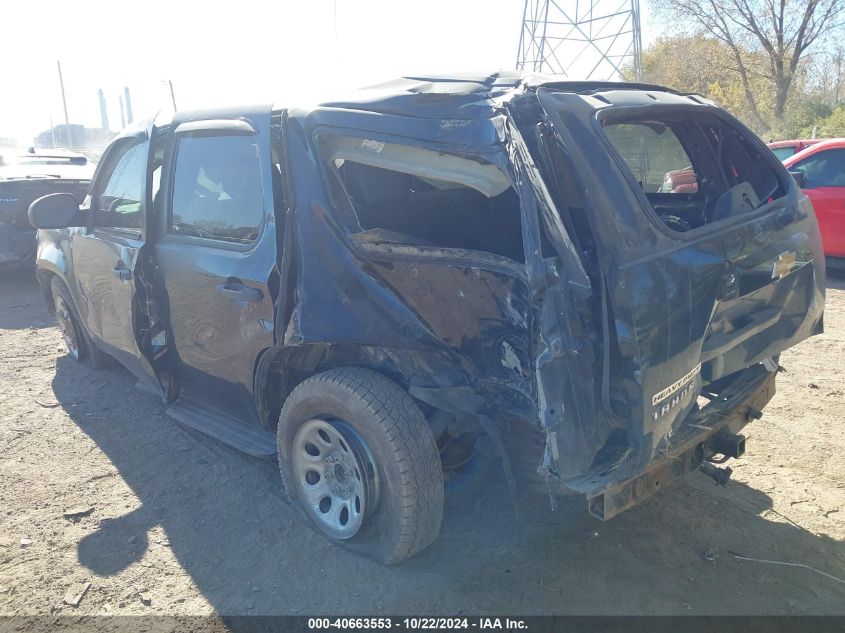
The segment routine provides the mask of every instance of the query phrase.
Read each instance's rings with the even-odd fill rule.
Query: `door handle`
[[[111,272],[116,276],[122,281],[129,281],[132,275],[131,271],[120,261]]]
[[[217,291],[226,296],[243,304],[260,301],[263,297],[263,293],[259,289],[251,288],[239,282],[229,282],[217,286]]]

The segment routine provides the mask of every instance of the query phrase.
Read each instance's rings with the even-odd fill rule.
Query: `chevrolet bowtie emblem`
[[[787,252],[781,253],[773,263],[772,272],[772,278],[780,279],[790,273],[796,264],[796,253],[788,250]]]

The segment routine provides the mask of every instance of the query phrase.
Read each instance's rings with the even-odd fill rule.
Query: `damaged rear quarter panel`
[[[314,124],[301,128],[301,121],[289,120],[287,147],[298,188],[291,226],[297,245],[308,244],[308,248],[295,248],[296,281],[290,318],[284,325],[284,346],[301,346],[313,344],[352,345],[369,351],[382,348],[397,366],[392,369],[417,387],[471,386],[490,402],[518,414],[531,415],[534,398],[531,378],[529,293],[523,265],[498,256],[458,249],[362,243],[347,235],[333,214],[316,154],[308,140]],[[447,377],[435,371],[426,374],[424,367],[442,367],[444,357],[458,374]],[[359,120],[362,115],[335,113],[334,125]],[[432,364],[406,362],[404,351],[412,351],[415,357],[432,359]],[[490,121],[481,132],[487,142],[498,135]],[[467,128],[458,126],[460,137],[467,140]],[[440,127],[423,131],[436,137]]]
[[[432,260],[407,261],[399,259],[394,261],[370,261],[367,268],[398,296],[403,298],[433,336],[471,362],[481,383],[491,390],[500,387],[520,390],[527,399],[532,396],[527,386],[531,375],[528,346],[529,309],[526,283],[522,279],[478,266]]]

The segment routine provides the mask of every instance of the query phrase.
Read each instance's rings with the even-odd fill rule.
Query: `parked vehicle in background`
[[[845,139],[840,138],[821,141],[787,159],[784,163],[789,171],[798,175],[799,184],[812,203],[822,236],[824,251],[830,267],[845,268]]]
[[[711,102],[654,85],[561,81],[553,77],[504,73],[483,76],[404,78],[313,109],[266,107],[189,112],[126,129],[104,153],[84,208],[62,193],[44,197],[29,207],[30,221],[40,229],[36,273],[72,356],[100,367],[112,355],[162,396],[172,417],[255,455],[277,455],[283,490],[302,516],[327,539],[386,563],[396,563],[428,546],[439,534],[443,509],[443,470],[458,467],[478,449],[497,452],[516,502],[519,490],[551,496],[580,493],[594,516],[607,520],[696,469],[724,484],[731,470],[713,465],[744,454],[743,426],[757,418],[774,393],[779,353],[822,331],[825,279],[819,232],[809,203],[782,165],[750,130]],[[666,173],[678,173],[679,185],[664,190]]]
[[[70,193],[80,204],[84,198],[95,167],[93,163],[83,155],[63,150],[41,150],[31,149],[14,151],[0,150],[0,268],[9,268],[33,263],[36,248],[35,231],[27,218],[27,210],[34,200],[51,193]]]
[[[819,142],[819,139],[803,139],[799,140],[794,140],[772,141],[766,145],[771,149],[778,159],[782,161],[795,154]]]
[[[666,173],[664,177],[664,181],[659,192],[668,193],[696,193],[698,189],[697,177],[691,166],[681,170],[674,170]]]

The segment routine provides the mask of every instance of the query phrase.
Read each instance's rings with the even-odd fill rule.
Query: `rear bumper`
[[[751,421],[760,417],[763,408],[775,394],[775,373],[769,372],[761,365],[755,365],[747,370],[732,384],[721,392],[718,397],[698,411],[691,414],[673,437],[671,450],[648,464],[640,472],[622,480],[615,480],[612,473],[592,473],[581,479],[577,489],[587,496],[589,512],[600,519],[606,520],[630,508],[690,472],[699,468],[702,463],[717,454],[716,444],[721,434],[731,433],[736,434]]]

